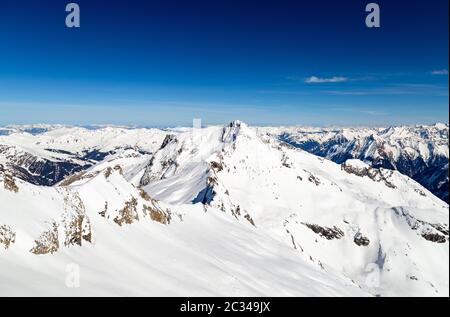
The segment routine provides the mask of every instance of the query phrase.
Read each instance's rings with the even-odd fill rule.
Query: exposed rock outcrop
[[[352,174],[362,177],[366,176],[376,182],[383,182],[387,187],[395,189],[397,187],[393,183],[388,180],[388,177],[394,172],[385,170],[386,173],[382,173],[384,172],[382,170],[373,168],[361,162],[361,166],[354,164],[350,160],[348,162],[341,164],[341,169],[346,172]],[[385,175],[387,172],[387,176]]]
[[[169,211],[166,211],[166,212],[159,208],[145,205],[143,207],[143,211],[144,215],[149,215],[151,219],[152,220],[160,223],[165,225],[170,224],[171,219],[171,215]]]
[[[87,215],[83,214],[78,214],[68,218],[63,221],[65,237],[64,246],[71,246],[75,245],[82,246],[82,242],[85,241],[91,243],[92,241],[92,234],[91,225]]]
[[[12,228],[6,225],[1,225],[0,228],[0,246],[2,245],[5,249],[5,250],[9,249],[10,246],[15,243],[16,235]]]
[[[354,237],[354,243],[359,246],[368,246],[370,244],[370,240],[366,237],[360,233],[357,233]]]
[[[137,207],[138,203],[137,199],[133,197],[129,201],[125,202],[125,206],[119,211],[119,215],[114,218],[114,222],[120,226],[122,226],[126,224],[131,224],[139,220],[139,216],[137,211]]]
[[[0,165],[0,175],[3,176],[3,185],[6,190],[17,193],[19,190],[19,188],[16,183],[14,178],[10,173],[6,171],[3,165]],[[1,178],[0,180],[1,182]]]
[[[402,208],[394,208],[394,212],[404,217],[407,223],[412,230],[417,231],[420,236],[425,239],[432,242],[439,243],[446,243],[449,238],[449,229],[447,225],[443,224],[437,224],[429,223],[425,221],[418,219],[412,215],[406,210]]]
[[[334,226],[332,228],[319,226],[320,225],[305,223],[301,223],[310,229],[315,233],[328,240],[339,239],[343,238],[344,236],[344,232],[340,229],[338,227]]]
[[[35,246],[29,251],[32,253],[38,255],[52,254],[58,251],[60,246],[59,239],[59,234],[57,222],[53,221],[50,226],[52,226],[48,230],[44,231],[36,241],[35,239]]]

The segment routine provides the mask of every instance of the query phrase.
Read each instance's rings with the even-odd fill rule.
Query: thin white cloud
[[[375,116],[387,116],[390,114],[388,113],[377,110],[369,109],[362,109],[354,107],[338,107],[336,108],[331,108],[333,109],[331,110],[343,112],[341,111],[357,113],[366,115]]]
[[[448,75],[449,73],[450,72],[446,69],[443,69],[439,70],[435,70],[430,73],[433,75]]]
[[[339,76],[335,76],[328,78],[323,78],[315,76],[312,76],[305,79],[305,83],[336,83],[348,81],[348,78]]]

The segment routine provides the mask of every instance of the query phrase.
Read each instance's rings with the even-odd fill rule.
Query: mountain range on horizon
[[[1,295],[114,295],[326,296],[448,296],[449,222],[448,195],[438,197],[448,186],[448,124],[378,128],[352,128],[250,127],[239,120],[222,126],[168,129],[109,127],[94,129],[63,126],[17,126],[0,129],[0,267]],[[70,288],[65,285],[65,267],[72,263],[80,266],[81,288]]]
[[[448,149],[449,125],[444,123],[437,123],[433,125],[423,125],[376,127],[305,127],[301,126],[285,127],[256,127],[258,133],[265,133],[282,141],[316,155],[327,158],[339,164],[344,163],[347,159],[357,158],[377,168],[381,167],[398,171],[412,178],[417,181],[444,201],[449,202],[449,189],[448,166],[449,154]],[[89,159],[101,159],[115,151],[113,145],[105,150],[96,138],[102,139],[103,135],[114,138],[115,133],[109,130],[115,129],[119,132],[126,130],[143,131],[145,136],[152,132],[157,134],[184,131],[191,128],[186,127],[161,129],[153,128],[140,128],[128,126],[103,125],[83,126],[78,126],[43,124],[33,124],[29,125],[11,125],[0,128],[0,136],[15,135],[23,133],[34,135],[37,140],[40,134],[51,135],[51,131],[64,131],[68,134],[73,133],[83,136],[89,131],[99,131],[89,136],[91,144],[84,147],[84,154],[76,153],[71,156],[77,160],[64,159],[60,162],[57,157],[44,163],[43,171],[35,178],[25,171],[31,168],[31,172],[38,168],[32,164],[33,159],[27,159],[29,165],[22,169],[22,173],[16,172],[17,175],[22,174],[24,179],[40,185],[54,185],[73,172],[81,170],[90,166]],[[33,151],[24,151],[23,155],[33,158]],[[132,146],[134,140],[128,140],[125,145]],[[4,152],[9,141],[4,141]],[[125,144],[115,144],[120,148]],[[130,132],[130,137],[137,133]],[[73,150],[68,147],[67,152]],[[47,173],[53,176],[46,177]],[[41,161],[37,165],[43,165]],[[57,173],[52,169],[58,169]]]

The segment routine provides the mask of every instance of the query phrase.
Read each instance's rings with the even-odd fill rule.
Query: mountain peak
[[[449,127],[449,125],[444,123],[437,123],[433,126],[436,128],[441,130],[448,129]]]
[[[222,142],[226,143],[230,143],[235,142],[238,136],[243,134],[247,135],[254,134],[251,130],[248,125],[243,122],[239,120],[234,120],[227,125],[223,128],[222,137]]]
[[[233,127],[248,126],[247,124],[240,120],[235,120],[231,121],[228,125],[229,127]]]

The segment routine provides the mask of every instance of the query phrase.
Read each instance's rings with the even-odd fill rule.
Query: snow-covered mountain
[[[132,148],[138,151],[143,155],[150,154],[160,145],[166,134],[163,130],[155,129],[130,129],[114,127],[108,127],[93,129],[55,125],[34,125],[32,126],[13,126],[3,129],[9,132],[0,137],[0,161],[13,175],[33,184],[49,186],[55,185],[66,177],[95,165],[109,155],[125,149]]]
[[[90,139],[86,130],[63,133],[60,128],[37,135],[14,133],[0,139],[0,143],[37,155],[49,148],[63,150],[75,155],[94,149],[109,155],[78,172],[70,174],[55,186],[49,187],[33,184],[13,175],[13,169],[0,162],[0,295],[114,295],[333,296],[416,295],[449,296],[449,212],[448,205],[415,181],[397,171],[374,167],[355,159],[338,164],[298,149],[236,120],[228,125],[198,129],[122,131],[100,138],[110,132],[100,132]],[[79,267],[80,288],[66,287],[67,265]]]
[[[377,168],[384,168],[396,170],[414,179],[423,185],[437,196],[448,203],[449,181],[448,173],[449,151],[449,124],[436,124],[431,126],[420,125],[416,126],[404,126],[384,128],[304,128],[300,127],[286,128],[261,128],[260,133],[268,133],[290,144],[322,157],[326,157],[340,164],[349,159],[359,159]]]

